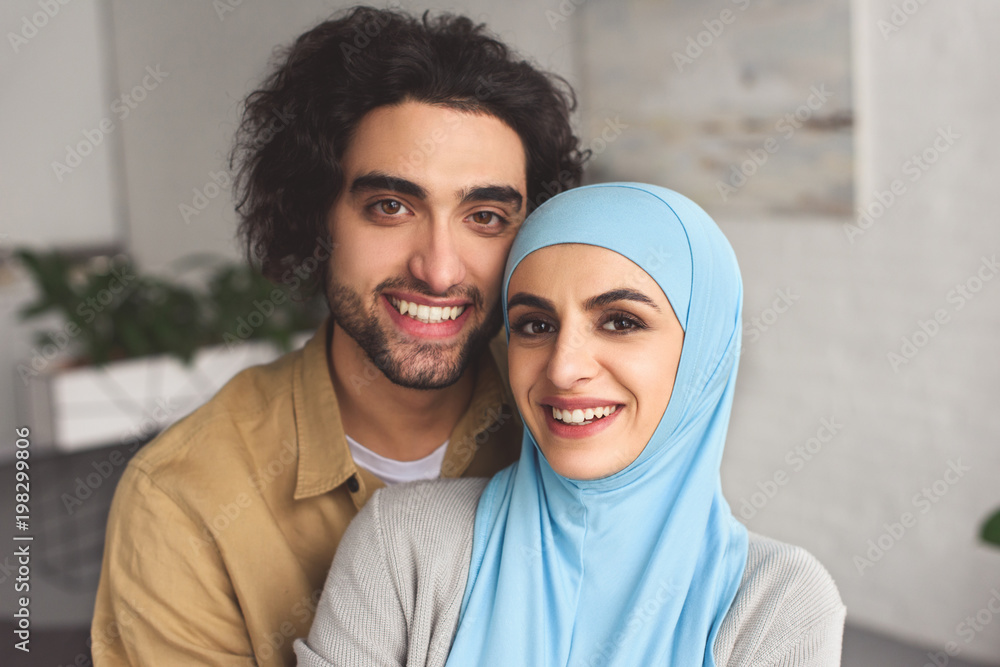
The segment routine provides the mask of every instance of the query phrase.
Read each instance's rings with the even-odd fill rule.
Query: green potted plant
[[[1000,547],[1000,509],[998,509],[983,524],[980,535],[983,541],[994,546]]]
[[[35,425],[36,441],[65,451],[146,439],[202,403],[243,367],[269,361],[302,340],[321,322],[326,310],[320,298],[303,298],[283,286],[275,286],[247,265],[203,257],[186,258],[175,265],[180,275],[172,279],[140,272],[125,255],[77,260],[57,252],[39,253],[23,249],[15,253],[36,287],[37,298],[20,310],[23,321],[56,314],[60,325],[37,333],[30,358],[17,365],[16,371],[23,382],[22,418]]]

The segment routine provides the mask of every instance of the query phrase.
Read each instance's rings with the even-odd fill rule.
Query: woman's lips
[[[614,413],[617,409],[617,404],[612,404],[608,405],[600,405],[593,407],[569,409],[560,409],[552,405],[552,415],[555,420],[572,425],[575,424],[585,424],[597,419],[602,419]]]
[[[623,405],[615,402],[591,399],[551,399],[551,401],[540,405],[547,425],[551,433],[561,438],[583,438],[593,436],[609,427],[622,412]]]

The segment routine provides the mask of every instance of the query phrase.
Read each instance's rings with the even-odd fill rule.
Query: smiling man
[[[306,636],[335,549],[349,522],[376,489],[386,484],[444,476],[488,476],[515,460],[522,430],[509,395],[498,305],[501,275],[513,237],[529,210],[553,194],[578,183],[584,159],[568,122],[574,99],[563,81],[530,67],[464,17],[415,18],[399,13],[358,7],[305,33],[288,49],[261,88],[249,95],[234,154],[242,233],[250,256],[272,280],[324,289],[332,316],[303,349],[236,376],[211,401],[164,433],[134,458],[118,486],[108,525],[104,561],[92,632],[95,665],[291,665],[293,638]]]
[[[471,358],[482,352],[501,324],[498,306],[499,282],[510,245],[527,209],[525,152],[519,134],[494,116],[412,101],[371,110],[361,121],[343,158],[345,190],[332,208],[327,222],[334,249],[327,289],[333,320],[331,371],[346,432],[363,460],[409,461],[446,453],[443,445],[475,393],[476,371]],[[414,160],[410,153],[426,137],[438,137],[433,150]],[[353,381],[373,365],[380,371],[360,387]],[[422,476],[438,476],[440,458]],[[497,404],[494,411],[511,417],[512,411]],[[403,468],[392,462],[385,471]]]

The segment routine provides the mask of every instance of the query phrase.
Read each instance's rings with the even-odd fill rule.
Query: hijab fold
[[[541,248],[562,243],[581,243],[606,248],[627,257],[661,286],[686,333],[671,398],[658,426],[638,458],[623,470],[598,480],[574,480],[556,474],[526,428],[519,462],[497,474],[486,487],[476,511],[472,560],[457,633],[447,664],[451,667],[502,665],[589,667],[655,665],[714,665],[712,645],[741,581],[746,562],[747,532],[734,518],[722,493],[719,470],[731,409],[741,341],[742,284],[734,252],[712,219],[694,203],[669,189],[635,183],[608,183],[573,189],[550,199],[530,216],[514,242],[503,282],[504,319],[510,276],[524,257]]]

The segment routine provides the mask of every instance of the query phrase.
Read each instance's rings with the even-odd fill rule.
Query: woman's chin
[[[565,451],[557,451],[547,450],[544,446],[540,445],[542,452],[553,471],[565,478],[578,481],[591,481],[611,476],[627,467],[631,461],[623,462],[620,458],[616,459],[607,457],[605,452]]]
[[[643,445],[628,444],[639,440],[632,431],[628,419],[622,420],[624,410],[619,410],[607,417],[580,425],[566,424],[553,418],[550,410],[545,410],[540,423],[528,424],[533,433],[537,433],[536,442],[551,468],[558,474],[571,480],[588,481],[608,477],[624,469],[638,457],[649,437],[641,438]]]

